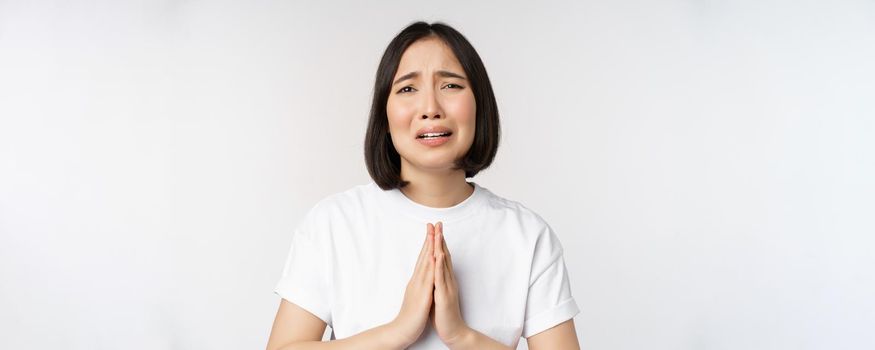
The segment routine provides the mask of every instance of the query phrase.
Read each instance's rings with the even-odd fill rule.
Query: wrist
[[[466,326],[458,335],[445,344],[452,350],[458,350],[467,349],[471,349],[476,337],[476,331],[471,328]]]
[[[404,349],[410,346],[415,340],[411,341],[401,336],[401,332],[399,330],[399,326],[398,321],[394,320],[382,326],[381,338],[383,339],[383,344],[387,346],[387,348],[392,349]]]

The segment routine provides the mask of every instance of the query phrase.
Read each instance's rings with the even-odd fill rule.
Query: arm
[[[322,337],[327,325],[324,321],[300,307],[282,298],[273,326],[266,350],[295,350],[368,349],[401,349],[405,346],[399,342],[391,323],[382,325],[362,332],[350,337],[322,343]]]
[[[451,350],[481,349],[488,350],[512,350],[512,348],[489,337],[471,328],[467,328],[467,330],[457,341],[447,344]]]
[[[572,318],[568,320],[562,323],[549,329],[527,338],[527,345],[530,350],[551,350],[555,349],[568,350],[579,350],[580,348]],[[469,331],[462,336],[457,343],[450,345],[450,348],[454,350],[469,349],[479,349],[494,350],[503,349],[501,350],[511,349],[510,347],[491,338],[469,327]]]
[[[579,350],[580,347],[572,318],[556,326],[527,338],[527,345],[530,350],[563,349],[574,350]]]
[[[401,350],[411,345],[420,337],[427,324],[431,307],[433,303],[434,279],[434,269],[433,250],[434,238],[433,226],[429,222],[421,251],[412,276],[407,285],[401,307],[396,318],[387,323],[359,333],[353,336],[328,342],[321,341],[327,325],[322,319],[286,299],[282,299],[268,342],[267,350],[349,349],[378,349]],[[301,267],[296,273],[313,272],[305,269],[310,265],[303,257],[290,266]],[[308,279],[296,281],[305,284],[319,279],[311,274]],[[300,248],[299,253],[306,250]]]

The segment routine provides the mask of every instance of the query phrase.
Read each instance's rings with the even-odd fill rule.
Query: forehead
[[[449,46],[444,43],[439,37],[426,37],[411,44],[402,55],[396,75],[405,74],[412,71],[445,69],[460,72],[461,74],[462,69],[461,65]]]

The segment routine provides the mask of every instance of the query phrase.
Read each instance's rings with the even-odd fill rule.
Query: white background
[[[481,54],[495,89],[503,125],[503,142],[493,166],[471,180],[537,211],[553,226],[563,243],[574,295],[583,311],[574,319],[583,349],[875,349],[875,104],[875,4],[871,1],[720,1],[446,2],[339,3],[295,1],[0,1],[0,349],[263,349],[280,299],[274,292],[297,220],[320,198],[370,181],[363,163],[362,144],[377,63],[390,38],[413,20],[444,21],[460,30]]]

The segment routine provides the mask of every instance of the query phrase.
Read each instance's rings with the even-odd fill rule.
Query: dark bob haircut
[[[432,36],[440,38],[453,52],[464,70],[475,99],[476,111],[474,140],[466,155],[456,161],[454,169],[464,169],[466,178],[472,177],[491,164],[497,152],[500,136],[499,114],[495,97],[485,68],[480,57],[466,38],[456,30],[442,22],[427,23],[418,21],[404,28],[389,44],[384,53],[377,69],[372,102],[364,145],[365,160],[369,174],[378,186],[385,190],[404,187],[410,182],[401,179],[401,159],[392,142],[388,127],[387,104],[393,78],[396,73],[403,53],[413,43],[420,39]]]

